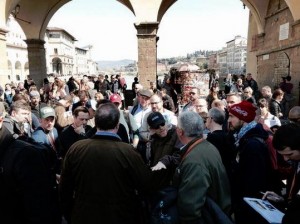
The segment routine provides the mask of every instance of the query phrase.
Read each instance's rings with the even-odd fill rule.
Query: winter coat
[[[56,224],[60,223],[61,218],[59,214],[58,197],[55,192],[49,167],[41,147],[38,148],[31,144],[20,140],[15,140],[6,128],[2,127],[0,130],[0,165],[1,169],[0,178],[0,223],[11,224]]]
[[[178,198],[177,202],[180,219],[182,223],[202,223],[198,221],[202,218],[202,209],[204,206],[207,196],[213,199],[224,212],[228,214],[231,206],[231,200],[229,183],[225,169],[218,151],[212,144],[205,140],[201,141],[203,142],[197,144],[187,155],[182,161],[174,178],[174,183],[178,183]],[[183,150],[184,153],[196,139],[186,145]]]
[[[139,217],[140,205],[135,191],[144,190],[148,188],[151,189],[151,172],[143,162],[139,154],[128,144],[122,142],[115,136],[96,135],[91,139],[81,140],[72,145],[64,160],[60,184],[60,193],[63,211],[68,220],[72,220],[72,224],[103,223],[120,224],[136,224],[140,223]]]
[[[260,192],[264,192],[271,189],[271,181],[270,179],[272,171],[271,158],[267,146],[264,141],[268,138],[268,132],[264,130],[263,126],[259,122],[255,127],[247,131],[244,135],[239,141],[237,149],[238,153],[235,162],[233,170],[234,170],[232,188],[234,208],[235,216],[236,214],[237,223],[258,223],[253,215],[249,215],[249,208],[243,200],[243,197],[251,197],[260,198],[261,196]]]

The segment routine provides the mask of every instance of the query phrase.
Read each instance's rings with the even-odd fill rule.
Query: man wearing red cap
[[[119,122],[124,125],[125,128],[127,132],[128,138],[128,142],[132,143],[132,145],[136,148],[138,144],[139,140],[138,129],[136,122],[132,114],[131,114],[127,111],[121,110],[122,103],[122,99],[120,95],[118,94],[112,94],[110,97],[110,101],[117,106],[120,111],[120,117]]]
[[[237,154],[234,166],[234,171],[232,183],[233,205],[236,220],[236,224],[261,223],[260,216],[253,211],[243,200],[243,197],[253,197],[257,198],[261,197],[260,192],[262,191],[266,191],[270,185],[271,161],[267,146],[264,141],[268,138],[268,134],[260,123],[257,123],[254,119],[256,115],[256,107],[248,101],[243,101],[228,108],[229,114],[228,122],[230,130],[236,131],[235,143],[237,151]]]

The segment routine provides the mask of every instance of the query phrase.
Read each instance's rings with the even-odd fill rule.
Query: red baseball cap
[[[113,103],[119,103],[119,105],[122,101],[121,96],[118,94],[112,94],[110,97],[110,101]]]

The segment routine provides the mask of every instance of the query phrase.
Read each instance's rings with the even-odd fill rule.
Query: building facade
[[[246,69],[247,53],[247,39],[243,37],[239,36],[237,36],[232,40],[228,41],[226,44],[227,52],[227,56],[226,61],[227,65],[228,73],[235,74],[241,74],[245,73]]]
[[[47,74],[55,73],[59,75],[86,74],[88,75],[97,74],[97,64],[92,59],[92,47],[91,45],[81,48],[75,46],[76,40],[70,33],[65,30],[60,28],[48,27],[44,38],[45,44]],[[15,82],[25,80],[29,74],[28,53],[25,35],[18,23],[15,20],[13,16],[10,16],[7,22],[8,33],[6,34],[7,39],[6,44],[8,62],[8,80]]]

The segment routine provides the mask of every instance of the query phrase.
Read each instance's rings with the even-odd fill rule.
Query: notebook
[[[255,198],[251,198],[243,197],[244,201],[248,204],[264,218],[271,224],[280,224],[282,223],[282,219],[284,215],[284,213],[283,213],[274,207],[271,203],[266,200],[263,200]]]

